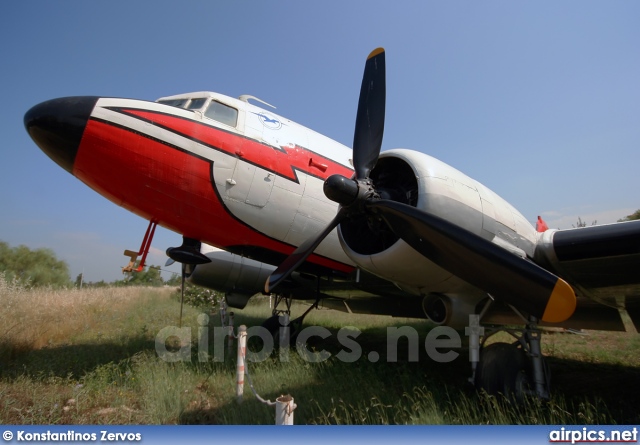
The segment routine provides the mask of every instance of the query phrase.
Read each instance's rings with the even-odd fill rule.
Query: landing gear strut
[[[550,398],[550,373],[541,351],[541,332],[534,317],[527,319],[518,311],[512,307],[514,311],[524,319],[526,323],[524,329],[492,328],[486,328],[487,333],[478,323],[479,315],[470,315],[470,328],[466,328],[470,339],[470,354],[472,366],[472,376],[470,380],[479,390],[483,390],[492,395],[502,394],[511,401],[522,402],[526,396],[534,395],[541,399],[546,400]],[[506,332],[516,339],[513,343],[495,343],[485,346],[487,340],[499,332]],[[474,354],[474,344],[479,351],[479,361],[478,354]],[[478,341],[482,335],[482,342]]]
[[[263,322],[262,326],[268,330],[274,338],[274,344],[283,346],[280,341],[280,336],[281,328],[284,328],[285,338],[288,330],[288,335],[291,346],[295,346],[297,337],[302,328],[302,324],[307,314],[312,310],[318,306],[319,300],[316,300],[314,304],[309,307],[302,315],[295,319],[290,321],[292,296],[288,294],[274,294],[275,299],[274,306],[272,310],[272,316]]]

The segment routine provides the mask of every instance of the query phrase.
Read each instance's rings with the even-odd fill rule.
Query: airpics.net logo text
[[[411,326],[387,327],[386,354],[384,358],[387,363],[397,362],[399,353],[398,345],[400,341],[407,343],[407,357],[400,359],[418,363],[422,350],[433,361],[445,364],[456,359],[460,354],[454,350],[462,347],[461,335],[454,329],[446,326],[438,326],[430,330],[422,342],[417,330]],[[355,362],[363,356],[363,350],[357,339],[362,332],[356,327],[346,326],[337,331],[336,338],[341,348],[339,352],[332,354],[324,349],[313,351],[308,348],[307,341],[315,337],[325,340],[334,335],[329,329],[319,326],[308,326],[298,332],[295,341],[295,350],[302,359],[309,362],[322,362],[333,356],[344,362]],[[166,362],[191,361],[193,351],[191,327],[168,326],[159,331],[155,339],[156,354]],[[196,352],[199,362],[215,361],[221,362],[225,361],[225,346],[231,333],[228,327],[209,327],[209,316],[201,313],[198,317],[198,331]],[[247,341],[255,337],[261,339],[261,349],[256,351],[246,350],[246,359],[250,362],[260,362],[270,357],[275,348],[274,336],[263,326],[253,326],[246,329]],[[280,327],[278,334],[279,347],[279,360],[289,361],[289,327]],[[470,325],[465,329],[466,335],[483,335],[483,329],[478,323],[479,317],[473,314],[470,318]],[[371,362],[378,362],[382,358],[378,351],[369,351],[365,357]],[[213,344],[210,345],[210,331],[213,332]],[[167,347],[168,343],[180,345],[177,347]]]
[[[584,427],[581,429],[571,429],[562,427],[558,430],[552,430],[549,434],[549,443],[569,443],[573,444],[580,443],[638,443],[638,432],[636,427],[631,429],[609,430],[596,429]]]

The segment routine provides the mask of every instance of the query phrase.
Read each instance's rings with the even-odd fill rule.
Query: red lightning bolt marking
[[[347,177],[352,177],[353,170],[328,158],[318,154],[298,145],[291,147],[273,147],[248,138],[207,125],[187,119],[175,116],[146,110],[132,109],[118,109],[117,111],[139,118],[200,143],[233,156],[239,156],[244,160],[293,181],[298,182],[296,171],[300,171],[323,180],[334,174],[340,174]]]

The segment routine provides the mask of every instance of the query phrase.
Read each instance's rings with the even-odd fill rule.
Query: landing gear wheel
[[[520,403],[524,400],[525,395],[530,392],[531,384],[531,379],[529,375],[528,360],[523,350],[514,345],[506,343],[494,343],[482,349],[476,375],[476,388],[485,390],[488,394],[496,396],[500,393],[510,401]]]
[[[275,337],[278,333],[280,326],[279,320],[279,316],[278,315],[274,315],[263,322],[261,326],[266,329],[271,335]]]
[[[279,348],[280,344],[279,338],[281,325],[279,315],[274,315],[266,320],[262,323],[262,327],[266,329],[272,336],[274,340],[274,344],[275,348]],[[298,318],[290,321],[289,324],[289,337],[291,346],[295,346],[297,337],[301,329],[303,317]]]

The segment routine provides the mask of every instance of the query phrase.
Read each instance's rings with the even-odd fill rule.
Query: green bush
[[[223,297],[222,293],[214,290],[194,285],[189,283],[185,283],[185,288],[184,303],[193,307],[200,309],[212,310],[218,307],[220,302]],[[179,286],[175,294],[175,297],[179,302],[181,297]]]

